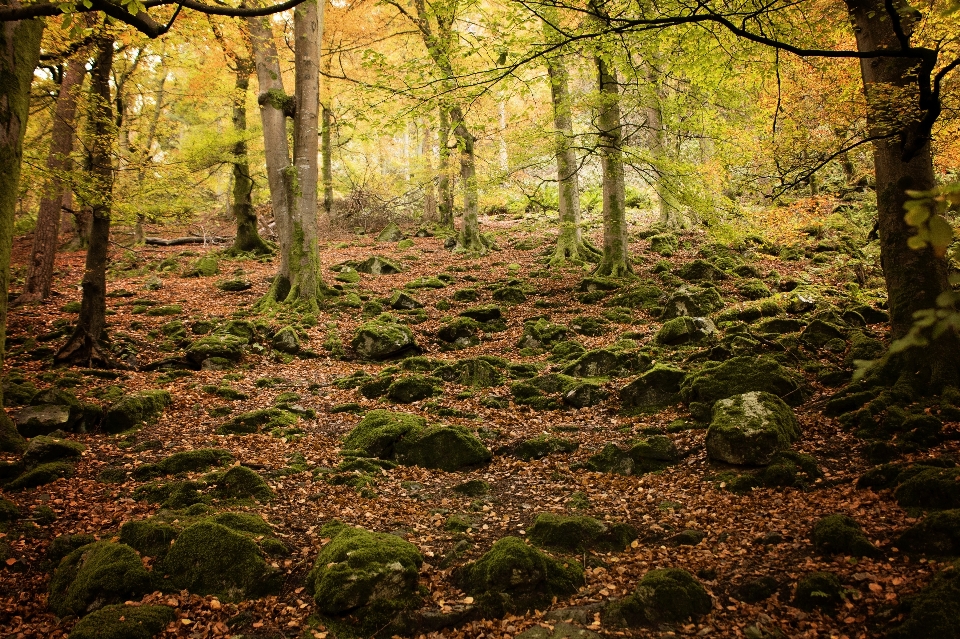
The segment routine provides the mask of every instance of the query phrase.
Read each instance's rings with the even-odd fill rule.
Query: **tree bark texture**
[[[253,182],[250,172],[246,135],[247,129],[247,116],[246,103],[250,76],[254,71],[252,61],[237,57],[235,61],[235,92],[233,98],[232,124],[238,137],[233,149],[233,165],[232,214],[236,221],[237,231],[231,251],[235,253],[252,253],[258,255],[272,254],[272,248],[259,236],[257,215],[252,202]]]
[[[91,178],[93,184],[87,195],[92,212],[90,240],[81,287],[82,291],[81,308],[74,332],[55,356],[54,361],[59,364],[71,364],[89,367],[114,367],[116,363],[105,345],[106,281],[114,172],[113,165],[113,150],[117,140],[117,131],[111,102],[110,77],[114,53],[114,40],[110,37],[103,37],[98,43],[97,56],[91,75],[91,91],[92,95],[91,116],[93,132],[91,151]]]
[[[661,105],[661,97],[657,88],[661,82],[656,73],[648,69],[647,80],[649,88],[648,104],[644,106],[648,147],[651,153],[654,164],[653,168],[658,177],[657,183],[653,185],[657,195],[659,214],[659,225],[674,230],[691,229],[691,220],[682,212],[664,168],[669,159]]]
[[[433,146],[434,142],[433,131],[430,120],[425,118],[421,124],[422,133],[421,140],[421,154],[424,165],[424,174],[428,177],[424,183],[424,201],[423,222],[428,224],[436,221],[438,212],[437,204],[437,191],[433,176]]]
[[[451,157],[449,142],[450,120],[448,108],[441,106],[439,118],[440,123],[439,132],[439,167],[438,188],[440,196],[439,204],[440,226],[445,228],[454,229],[454,217],[453,213],[454,203],[453,182],[451,178]]]
[[[600,276],[620,277],[633,275],[633,270],[629,261],[627,228],[625,208],[625,189],[622,156],[622,131],[619,101],[619,88],[615,70],[601,57],[596,57],[600,103],[598,116],[599,132],[599,151],[601,156],[603,189],[603,245],[602,258],[594,274]]]
[[[463,112],[459,106],[452,106],[450,112],[454,134],[457,141],[460,163],[460,175],[462,184],[464,203],[464,211],[462,227],[459,236],[459,246],[467,251],[482,253],[486,251],[486,244],[480,234],[478,214],[479,202],[479,191],[476,176],[475,153],[475,139],[471,132],[467,129]]]
[[[66,65],[57,98],[51,130],[51,142],[47,160],[48,177],[42,191],[33,245],[23,292],[17,299],[18,304],[31,303],[46,299],[50,295],[59,236],[61,209],[65,190],[69,188],[66,183],[65,176],[72,166],[71,155],[73,151],[78,93],[86,72],[83,58],[75,55]]]
[[[323,201],[323,210],[325,214],[329,216],[332,212],[333,204],[333,182],[332,159],[332,148],[331,131],[333,120],[333,115],[331,109],[326,105],[321,105],[322,113],[321,144],[322,166]]]

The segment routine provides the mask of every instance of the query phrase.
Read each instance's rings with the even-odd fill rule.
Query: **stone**
[[[603,617],[605,625],[626,627],[653,626],[663,623],[680,623],[706,615],[712,610],[713,605],[711,597],[700,583],[689,573],[683,569],[669,568],[649,571],[643,576],[634,592],[620,600],[612,603],[604,610]]]
[[[521,288],[513,286],[504,286],[493,291],[492,298],[494,301],[506,304],[519,304],[526,301],[526,295]]]
[[[25,472],[12,481],[6,484],[4,488],[9,491],[16,491],[48,484],[56,481],[61,478],[72,477],[75,473],[75,466],[67,462],[60,461],[41,464]]]
[[[894,492],[894,496],[901,507],[906,508],[918,508],[934,510],[960,509],[960,491],[958,487],[960,483],[960,468],[918,468],[906,478],[898,478],[899,485]]]
[[[344,266],[336,275],[334,280],[348,284],[357,284],[360,280],[360,275],[353,267]]]
[[[376,242],[389,242],[393,243],[398,242],[404,239],[405,235],[395,222],[391,221],[383,228],[376,238]]]
[[[885,639],[955,639],[959,636],[960,624],[960,562],[954,562],[936,574],[933,579],[916,594],[903,598],[903,610],[906,616],[902,624],[888,631]]]
[[[150,575],[144,567],[137,552],[129,546],[105,541],[101,541],[86,545],[70,553],[59,564],[50,581],[48,606],[59,617],[70,615],[82,616],[106,605],[139,598],[151,590]]]
[[[388,386],[386,394],[389,399],[398,403],[408,404],[429,398],[441,392],[439,381],[435,378],[418,375],[406,375],[397,378]]]
[[[544,609],[555,596],[562,597],[574,594],[583,582],[583,571],[578,563],[571,561],[561,562],[548,556],[516,537],[504,537],[495,542],[491,549],[475,562],[465,565],[460,572],[460,581],[464,590],[474,596],[478,606],[485,614],[499,616],[507,612],[520,613],[535,609]]]
[[[143,556],[152,558],[156,560],[162,560],[168,552],[179,531],[171,525],[150,519],[126,521],[120,528],[120,542],[133,548]]]
[[[357,272],[372,275],[390,275],[402,272],[402,268],[398,264],[391,260],[382,256],[377,255],[368,258],[356,264],[354,267]]]
[[[357,425],[343,440],[343,450],[359,451],[363,456],[382,459],[393,459],[396,454],[396,445],[409,433],[425,428],[427,422],[421,417],[411,414],[378,409],[369,411]]]
[[[828,572],[814,572],[804,576],[798,581],[794,595],[793,604],[800,609],[809,611],[816,608],[833,609],[840,605],[843,601],[843,586],[835,574]]]
[[[236,415],[218,428],[216,432],[221,435],[232,434],[249,434],[256,433],[262,430],[268,431],[277,428],[291,426],[297,423],[298,419],[297,415],[285,409],[275,407],[266,409],[258,409]]]
[[[527,531],[527,538],[534,544],[538,546],[570,553],[581,553],[587,550],[595,550],[603,552],[619,552],[625,549],[637,535],[637,531],[631,526],[625,524],[601,521],[588,516],[566,516],[553,513],[540,513]]]
[[[465,317],[458,317],[453,319],[444,325],[437,331],[437,338],[444,342],[450,347],[458,349],[479,345],[480,341],[478,334],[480,327],[478,321]]]
[[[578,334],[588,336],[596,337],[606,334],[609,330],[609,321],[603,318],[587,316],[579,316],[570,320],[569,324],[571,329]]]
[[[622,287],[622,283],[614,279],[602,277],[595,277],[591,276],[583,278],[578,285],[576,290],[580,292],[593,292],[598,291],[607,292],[614,291]]]
[[[242,278],[234,278],[232,279],[222,280],[216,283],[216,288],[226,292],[240,292],[248,290],[252,288],[252,283]]]
[[[656,307],[664,292],[661,288],[654,283],[649,281],[644,281],[619,292],[606,302],[606,306],[611,307],[622,307],[632,309],[640,309],[651,310]]]
[[[756,325],[755,329],[758,333],[766,335],[782,335],[794,333],[801,331],[805,328],[806,323],[800,320],[791,318],[779,318],[775,317],[760,322]]]
[[[585,352],[574,361],[563,369],[563,374],[581,378],[604,377],[621,377],[632,374],[636,369],[640,367],[640,363],[636,355],[607,349],[598,349]]]
[[[774,577],[767,575],[759,577],[745,580],[736,586],[736,597],[740,600],[749,603],[757,603],[769,598],[779,589],[780,585]]]
[[[407,293],[403,291],[395,291],[392,295],[388,303],[390,307],[396,310],[411,310],[423,308],[424,305]]]
[[[29,406],[22,409],[17,413],[14,419],[18,433],[25,437],[34,437],[49,434],[57,430],[72,431],[77,420],[76,410],[67,405],[44,404],[37,406]]]
[[[213,276],[219,273],[219,260],[214,254],[209,254],[201,257],[183,271],[182,277],[208,277]]]
[[[716,327],[710,319],[702,317],[691,317],[683,316],[666,321],[656,335],[656,341],[661,344],[671,345],[692,344],[704,342],[716,338],[718,334]]]
[[[299,337],[295,328],[291,326],[285,326],[276,332],[271,339],[271,346],[276,350],[284,353],[295,354],[299,352],[301,348]]]
[[[697,259],[684,265],[677,271],[677,275],[681,278],[688,281],[720,281],[728,277],[718,267],[711,263],[701,259]]]
[[[568,406],[579,409],[594,406],[606,400],[609,396],[609,392],[598,384],[590,382],[583,382],[575,385],[563,393],[563,403]]]
[[[29,469],[45,463],[61,461],[75,461],[79,459],[86,447],[78,443],[63,439],[58,439],[46,436],[38,436],[31,439],[24,454],[22,461],[23,465]]]
[[[200,366],[206,359],[219,358],[233,362],[239,362],[243,356],[244,348],[250,341],[246,338],[240,337],[226,333],[215,333],[197,339],[188,346],[185,352],[186,359],[196,366]]]
[[[650,237],[650,247],[652,251],[666,257],[672,256],[678,248],[678,240],[677,236],[671,233],[662,233]]]
[[[707,432],[706,443],[708,457],[716,461],[739,465],[764,465],[770,463],[776,453],[789,449],[790,445],[800,437],[799,425],[791,408],[776,396],[765,392],[750,392],[717,401],[714,406],[712,420]]]
[[[528,348],[538,350],[543,350],[548,349],[554,344],[562,340],[566,337],[567,331],[566,327],[552,323],[542,318],[535,321],[529,321],[524,324],[524,330],[517,344],[518,348]]]
[[[833,340],[845,340],[847,335],[838,327],[833,324],[818,319],[814,319],[803,330],[800,335],[801,342],[808,346],[819,349],[826,347]]]
[[[178,616],[172,607],[155,605],[137,605],[113,604],[102,608],[82,618],[72,629],[68,639],[152,639],[163,631],[169,623],[176,621]]]
[[[739,293],[748,300],[757,300],[773,296],[771,290],[759,279],[750,278],[737,283],[736,288]]]
[[[521,441],[512,448],[511,455],[523,461],[529,461],[543,458],[556,453],[567,453],[574,452],[580,446],[577,442],[544,433],[533,438]]]
[[[263,478],[254,470],[242,465],[237,465],[229,468],[228,470],[214,473],[205,477],[206,481],[214,486],[213,495],[220,499],[252,499],[258,502],[266,502],[274,497],[274,492]]]
[[[398,357],[408,354],[416,349],[416,344],[410,328],[389,318],[380,318],[361,324],[357,330],[351,342],[352,347],[361,358],[371,360],[381,360]]]
[[[900,550],[910,553],[918,553],[933,556],[960,556],[960,509],[954,509],[930,513],[919,522],[906,529],[901,535],[895,544]]]
[[[423,560],[416,546],[397,536],[354,528],[338,522],[331,522],[323,527],[319,533],[330,540],[321,550],[306,580],[308,592],[312,594],[322,615],[338,618],[350,617],[350,623],[364,636],[386,631],[386,636],[394,634],[406,634],[410,626],[412,612],[422,606],[422,599],[418,591],[419,573]]]
[[[756,391],[763,391],[778,396],[791,406],[798,406],[807,398],[807,389],[804,380],[799,376],[785,368],[775,360],[769,357],[741,356],[732,358],[720,363],[708,363],[697,373],[690,373],[682,382],[680,391],[681,399],[686,402],[700,402],[710,406],[718,400],[740,394]]]
[[[469,318],[482,323],[497,320],[501,320],[503,316],[502,308],[498,305],[494,304],[472,307],[460,312],[459,315],[463,317]]]
[[[484,388],[498,386],[503,383],[504,379],[500,371],[487,360],[480,358],[467,358],[452,364],[448,364],[438,367],[433,374],[445,381],[478,388]]]
[[[466,303],[476,302],[479,298],[479,294],[477,290],[471,287],[472,288],[465,288],[455,291],[452,296],[452,300],[459,302],[468,302]]]
[[[686,375],[683,370],[664,364],[658,364],[619,390],[619,394],[622,408],[626,411],[646,412],[659,410],[666,406],[674,404],[680,401],[680,385]]]
[[[695,287],[683,286],[668,297],[660,315],[660,320],[669,320],[674,318],[686,316],[693,317],[705,317],[722,308],[724,304],[719,292],[714,288],[708,286],[702,287]]]
[[[833,514],[822,518],[815,523],[811,535],[811,540],[815,549],[819,552],[826,555],[839,554],[864,557],[878,557],[879,551],[869,540],[863,532],[861,526],[852,518],[843,514]]]
[[[540,625],[531,627],[517,635],[515,639],[600,639],[600,635],[595,632],[571,624],[561,620],[560,622],[552,623],[548,626]]]
[[[405,465],[415,465],[423,468],[438,469],[450,472],[476,467],[491,461],[492,455],[475,435],[463,427],[434,425],[408,433],[396,446],[396,461]]]
[[[169,392],[164,390],[147,390],[125,395],[106,410],[101,427],[105,433],[118,433],[130,430],[148,422],[158,419],[168,405],[173,401]]]

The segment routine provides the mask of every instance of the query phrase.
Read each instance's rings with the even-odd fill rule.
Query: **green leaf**
[[[953,230],[949,222],[941,216],[937,215],[931,218],[929,222],[930,233],[929,231],[930,242],[940,256],[943,254],[943,250],[953,241]]]
[[[905,203],[904,206],[908,211],[904,217],[904,219],[908,225],[915,227],[921,226],[930,216],[930,209],[926,202],[913,200]]]
[[[927,247],[927,242],[920,234],[909,237],[907,241],[908,246],[912,249],[917,250]]]

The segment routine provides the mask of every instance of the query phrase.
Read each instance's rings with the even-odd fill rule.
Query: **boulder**
[[[682,316],[697,317],[705,317],[722,308],[724,304],[719,292],[715,288],[707,286],[702,288],[683,286],[668,297],[660,315],[660,320],[667,320]]]
[[[381,360],[398,357],[407,354],[416,349],[416,344],[411,330],[405,325],[381,316],[380,318],[361,324],[357,330],[351,342],[352,347],[361,358],[371,360]]]
[[[173,401],[169,392],[164,390],[147,390],[125,395],[106,410],[102,424],[103,431],[107,433],[120,433],[134,428],[146,422],[156,420],[162,414],[164,409]]]
[[[356,264],[354,268],[357,272],[372,275],[387,275],[396,274],[402,272],[402,268],[395,262],[382,256],[372,256]]]
[[[809,611],[816,608],[833,609],[840,605],[844,600],[843,587],[837,576],[830,572],[814,572],[804,576],[798,581],[794,595],[793,604],[798,608]]]
[[[756,300],[771,297],[772,293],[768,287],[760,279],[750,278],[737,283],[736,288],[739,293],[748,300]]]
[[[438,367],[433,374],[444,381],[456,383],[461,385],[481,388],[498,386],[502,384],[504,380],[499,370],[488,361],[482,358],[467,358],[453,364],[449,364]]]
[[[666,257],[672,256],[676,251],[678,247],[678,240],[677,236],[671,233],[661,233],[650,237],[650,247],[652,251]]]
[[[620,600],[612,603],[604,610],[603,616],[606,625],[626,627],[647,626],[656,626],[662,623],[681,623],[691,619],[696,619],[709,613],[713,606],[712,599],[703,586],[689,573],[683,569],[669,568],[649,571],[643,576],[634,592]]]
[[[28,470],[3,487],[9,491],[16,491],[39,486],[51,483],[61,478],[72,477],[75,473],[75,466],[69,462],[59,461],[41,464],[33,468]]]
[[[444,342],[450,347],[460,349],[478,345],[480,342],[478,335],[480,329],[480,325],[477,321],[467,317],[458,317],[453,319],[444,325],[437,331],[437,338]]]
[[[182,277],[208,277],[213,276],[219,273],[219,260],[214,254],[209,254],[201,257],[183,271]]]
[[[955,509],[929,513],[926,517],[903,532],[895,545],[903,551],[934,556],[960,556],[960,509]]]
[[[57,430],[69,432],[73,430],[78,418],[76,409],[68,405],[44,404],[37,406],[29,406],[20,410],[14,418],[17,430],[23,437],[34,437],[49,434]]]
[[[249,339],[226,333],[215,333],[197,339],[188,346],[185,352],[187,360],[196,366],[202,365],[204,361],[217,358],[233,362],[239,362],[243,356],[244,347],[249,343]]]
[[[127,545],[100,541],[82,547],[70,553],[59,564],[51,579],[48,603],[51,610],[59,617],[70,615],[82,616],[106,605],[139,598],[151,590],[150,575],[144,567],[137,552]]]
[[[376,242],[389,242],[393,243],[398,242],[404,239],[405,235],[395,222],[391,221],[383,228],[376,238]]]
[[[249,434],[256,433],[262,430],[268,431],[273,429],[293,425],[299,420],[297,415],[283,408],[258,409],[236,415],[218,428],[216,432],[221,435],[232,434]]]
[[[524,461],[529,461],[546,457],[551,454],[558,453],[567,453],[575,451],[580,446],[577,442],[544,433],[533,438],[521,441],[512,448],[511,453],[514,457]]]
[[[578,409],[590,407],[598,404],[609,398],[609,392],[596,383],[588,382],[582,382],[576,384],[564,392],[562,398],[565,405]]]
[[[805,328],[806,323],[800,320],[791,318],[779,318],[775,317],[762,321],[757,324],[755,328],[758,333],[768,335],[784,335],[801,331]]]
[[[397,378],[388,386],[386,394],[389,399],[398,403],[408,404],[429,398],[441,392],[439,380],[435,378],[418,375],[406,375]]]
[[[291,326],[285,326],[276,332],[271,339],[271,346],[276,350],[284,353],[295,354],[300,351],[300,341],[296,329]]]
[[[516,639],[601,639],[600,635],[590,630],[579,627],[565,621],[560,621],[545,625],[534,626],[516,635]]]
[[[152,558],[156,560],[162,560],[169,551],[172,543],[178,535],[178,531],[171,525],[150,519],[145,520],[133,520],[125,522],[120,529],[120,542],[133,548],[143,556]]]
[[[712,460],[739,465],[767,465],[778,452],[789,449],[791,444],[800,438],[799,426],[792,409],[776,396],[765,392],[749,392],[718,401],[714,404],[712,420],[707,432],[706,445],[708,455]]]
[[[688,281],[707,281],[711,282],[723,280],[726,276],[721,269],[711,263],[701,259],[697,259],[680,267],[676,274],[681,278]]]
[[[800,339],[804,344],[817,349],[825,348],[834,340],[844,341],[846,337],[845,332],[835,325],[819,319],[815,319],[808,324],[801,333]]]
[[[643,309],[650,310],[657,306],[660,299],[663,295],[663,290],[653,282],[648,281],[644,281],[619,292],[606,302],[606,306],[611,307],[622,307],[632,309]]]
[[[543,609],[556,596],[562,597],[574,594],[583,582],[583,574],[581,566],[574,561],[561,562],[553,559],[516,537],[504,537],[494,543],[493,547],[478,560],[464,566],[459,573],[462,589],[474,596],[479,607],[488,615],[500,616],[506,612],[522,613],[534,609]]]
[[[481,323],[496,320],[501,320],[503,316],[502,308],[499,305],[493,304],[473,307],[460,312],[459,315],[463,317],[469,318]]]
[[[274,492],[263,478],[255,471],[245,466],[236,465],[225,471],[213,473],[203,479],[214,486],[213,495],[220,499],[250,499],[260,502],[266,502],[274,497]]]
[[[349,622],[365,637],[376,633],[407,634],[411,626],[411,613],[422,605],[423,600],[419,592],[419,570],[423,560],[416,546],[397,536],[355,528],[333,521],[322,528],[320,534],[331,540],[321,550],[306,580],[308,590],[314,597],[320,614],[341,619],[349,615]]]
[[[343,449],[362,453],[366,457],[385,459],[393,459],[396,454],[396,446],[403,438],[413,431],[421,430],[426,427],[426,422],[423,418],[416,415],[385,410],[373,410],[368,412],[358,424],[343,440]]]
[[[519,304],[526,301],[526,295],[521,288],[514,286],[504,286],[493,291],[492,298],[494,301],[506,304]]]
[[[405,465],[415,465],[423,468],[438,469],[451,472],[482,465],[490,461],[492,456],[480,440],[471,432],[463,427],[434,425],[408,433],[396,446],[396,461]]]
[[[625,549],[637,535],[637,531],[631,526],[621,523],[603,522],[588,516],[566,516],[553,513],[541,513],[536,518],[533,525],[527,530],[527,537],[534,545],[570,553],[581,553],[588,549],[604,552],[619,552]]]
[[[936,574],[930,583],[915,594],[904,599],[902,609],[906,616],[903,623],[886,633],[886,639],[955,639],[959,636],[960,622],[960,562],[955,562]]]
[[[960,509],[960,468],[926,468],[919,466],[907,476],[898,478],[899,485],[895,490],[894,495],[899,505],[904,508],[918,508],[934,510],[945,509]]]
[[[593,292],[597,291],[608,292],[621,288],[622,283],[615,279],[603,277],[590,277],[583,278],[578,285],[576,290],[580,292]]]
[[[169,623],[177,620],[178,616],[175,610],[167,606],[114,604],[107,606],[88,615],[79,621],[70,632],[68,639],[152,639],[163,631]]]
[[[77,461],[86,447],[78,443],[63,439],[57,439],[46,436],[38,436],[31,439],[22,460],[23,465],[27,468],[34,468],[41,464],[60,461]]]
[[[543,350],[548,349],[554,344],[562,340],[566,337],[567,331],[566,327],[554,324],[542,318],[535,321],[529,321],[525,323],[523,333],[517,345],[518,348],[528,348],[538,350]]]
[[[761,391],[776,395],[792,406],[800,405],[807,396],[805,383],[803,379],[785,368],[774,359],[767,357],[741,356],[729,359],[721,363],[708,363],[697,373],[691,373],[682,382],[680,391],[681,397],[686,403],[699,402],[711,407],[717,400],[748,392]]]
[[[584,468],[591,471],[624,475],[633,475],[662,470],[679,459],[679,455],[675,444],[670,438],[662,435],[655,435],[635,443],[625,450],[613,443],[607,444],[600,452],[593,455],[574,468]]]
[[[636,354],[625,353],[608,349],[598,349],[585,352],[574,361],[563,369],[564,374],[579,378],[600,377],[621,377],[632,374],[641,365]]]
[[[387,305],[396,310],[411,310],[423,308],[423,304],[404,291],[395,291],[389,300]]]
[[[638,378],[620,389],[619,393],[622,408],[627,411],[654,411],[679,402],[680,385],[686,375],[682,370],[663,364],[658,364]]]
[[[826,555],[838,554],[867,557],[876,557],[880,552],[869,540],[863,532],[861,526],[849,516],[841,514],[833,514],[822,518],[815,523],[811,535],[811,540],[815,549],[819,552]]]
[[[710,319],[702,317],[694,317],[682,316],[666,321],[656,335],[656,341],[661,344],[672,345],[690,344],[699,343],[716,338],[718,334],[716,327]]]
[[[232,279],[222,280],[216,283],[216,287],[220,290],[227,292],[240,292],[248,290],[252,288],[252,283],[242,278],[234,278]]]

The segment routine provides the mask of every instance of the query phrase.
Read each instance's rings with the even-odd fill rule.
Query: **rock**
[[[479,294],[477,290],[471,287],[472,288],[465,288],[455,291],[452,296],[452,300],[459,302],[476,302],[479,298]]]
[[[368,412],[358,424],[343,440],[343,449],[362,452],[363,456],[382,459],[394,459],[396,452],[395,448],[398,442],[411,432],[425,428],[427,422],[422,418],[416,415],[385,410],[373,410]]]
[[[251,434],[263,430],[267,431],[293,425],[299,420],[297,415],[285,409],[275,407],[266,409],[259,409],[239,414],[235,416],[220,426],[216,432],[221,435],[232,434]]]
[[[570,320],[569,324],[571,329],[578,334],[586,336],[600,336],[606,334],[609,330],[610,323],[607,319],[588,316],[579,316]]]
[[[621,388],[619,392],[621,405],[624,410],[643,412],[659,410],[664,407],[679,402],[680,385],[686,374],[681,370],[668,365],[658,364],[632,382]]]
[[[503,319],[503,313],[501,307],[495,304],[486,305],[473,307],[460,312],[459,315],[463,317],[470,318],[480,323]]]
[[[419,591],[419,570],[423,560],[416,546],[394,535],[376,533],[333,522],[321,528],[321,534],[331,540],[321,550],[306,580],[308,590],[314,597],[320,613],[327,616],[342,618],[348,615],[351,624],[364,636],[382,632],[388,636],[394,634],[407,634],[411,626],[410,614],[423,605]]]
[[[0,524],[4,524],[14,522],[20,518],[21,514],[16,505],[11,501],[4,498],[0,498]]]
[[[608,292],[621,288],[621,282],[614,279],[602,277],[590,277],[583,278],[578,285],[576,290],[580,292],[593,292],[597,291]]]
[[[710,286],[699,288],[684,286],[669,296],[663,306],[663,310],[659,316],[662,321],[684,316],[695,317],[705,317],[722,308],[724,304],[719,292]]]
[[[552,624],[548,627],[541,625],[532,627],[516,635],[516,639],[600,639],[600,635],[590,630],[578,627],[564,621]]]
[[[164,390],[148,390],[125,395],[106,410],[102,424],[102,430],[107,433],[120,433],[157,419],[162,414],[164,409],[173,401],[169,392]]]
[[[494,301],[506,304],[519,304],[526,301],[526,295],[521,288],[513,286],[504,286],[493,291],[492,298]]]
[[[405,465],[415,465],[423,468],[438,469],[451,472],[483,465],[491,460],[491,454],[477,437],[465,428],[456,426],[439,426],[435,425],[413,431],[403,438],[396,446],[396,461]]]
[[[736,285],[737,291],[744,297],[749,300],[756,300],[771,297],[772,293],[770,290],[761,280],[751,278],[740,281]]]
[[[828,572],[815,572],[806,575],[798,581],[794,595],[793,604],[803,610],[812,610],[816,608],[832,609],[844,602],[843,591],[843,586],[835,574]]]
[[[671,233],[662,233],[650,237],[650,246],[652,251],[666,257],[672,256],[676,251],[678,247],[678,240],[677,236]]]
[[[114,604],[100,609],[81,619],[72,629],[68,639],[151,639],[162,632],[169,623],[176,621],[178,616],[173,608],[156,605],[136,605]]]
[[[767,357],[741,356],[729,359],[721,363],[708,363],[697,373],[689,374],[681,384],[681,398],[686,402],[700,402],[711,406],[715,401],[736,395],[756,391],[762,391],[776,395],[792,406],[800,405],[807,396],[805,383],[802,378],[786,369],[775,360]]]
[[[143,288],[146,290],[151,291],[161,290],[163,287],[163,283],[160,279],[155,276],[152,276],[147,278],[144,282]]]
[[[565,516],[552,513],[540,513],[527,532],[527,538],[537,546],[573,553],[581,553],[589,549],[605,552],[618,552],[624,550],[638,534],[632,526],[620,523],[606,523],[587,516]]]
[[[461,385],[482,388],[498,386],[504,382],[503,375],[487,360],[480,358],[467,358],[453,364],[449,364],[438,367],[433,374],[444,381],[456,383]]]
[[[817,349],[824,348],[833,340],[845,340],[846,336],[844,332],[836,326],[827,322],[815,318],[801,333],[800,339],[804,344]]]
[[[513,456],[523,461],[529,461],[546,457],[551,454],[558,453],[567,453],[575,451],[580,446],[577,442],[549,435],[544,433],[533,438],[522,441],[512,448],[511,453]]]
[[[895,545],[902,551],[917,553],[933,556],[960,556],[960,509],[955,509],[929,513],[926,517],[903,532]]]
[[[736,597],[740,600],[749,603],[757,603],[770,597],[779,589],[780,585],[774,577],[767,575],[756,578],[748,579],[740,583],[736,588]]]
[[[899,505],[904,508],[941,509],[960,509],[960,491],[958,487],[960,483],[960,468],[919,468],[907,478],[898,478],[899,485],[895,491],[894,495]]]
[[[576,562],[570,561],[562,563],[527,545],[518,537],[504,537],[495,542],[492,548],[478,560],[463,566],[459,575],[463,589],[474,596],[478,606],[488,615],[499,616],[506,612],[522,613],[534,609],[542,609],[549,604],[554,596],[562,597],[576,593],[583,580],[582,568]]]
[[[300,344],[299,337],[296,330],[291,326],[285,326],[276,332],[271,339],[271,346],[276,350],[284,353],[295,354],[300,351]]]
[[[726,275],[721,270],[711,263],[701,259],[697,259],[684,265],[677,271],[677,275],[681,278],[688,281],[719,281],[725,279]]]
[[[363,323],[357,330],[351,342],[352,347],[361,358],[371,360],[381,360],[398,357],[407,354],[416,349],[416,344],[410,328],[387,317],[381,316],[378,319]]]
[[[589,458],[579,466],[595,472],[600,472],[627,475],[641,474],[661,470],[680,459],[676,446],[670,438],[662,435],[656,435],[637,442],[625,451],[613,443],[608,444],[598,453]]]
[[[376,242],[398,242],[404,239],[405,235],[397,225],[395,222],[391,221],[383,228],[376,238]]]
[[[343,266],[334,279],[337,281],[349,284],[357,284],[360,280],[360,275],[353,267]]]
[[[252,288],[252,283],[242,278],[233,278],[235,279],[222,280],[216,283],[216,288],[226,292],[240,292],[248,290]]]
[[[388,305],[395,310],[411,310],[423,308],[423,304],[418,301],[407,293],[402,291],[395,291],[389,300]]]
[[[567,331],[566,327],[551,323],[543,318],[533,321],[529,321],[524,324],[524,330],[520,339],[517,344],[517,348],[528,348],[538,350],[548,349],[553,345],[566,337]]]
[[[61,478],[72,477],[75,473],[75,467],[70,463],[60,461],[41,464],[32,469],[28,470],[3,487],[9,491],[16,491],[39,486],[51,483]]]
[[[960,625],[960,563],[955,562],[936,574],[931,582],[914,595],[905,598],[902,607],[906,617],[901,625],[889,631],[886,635],[886,639],[956,639]]]
[[[231,362],[238,362],[242,359],[244,348],[250,341],[246,338],[224,333],[217,333],[199,338],[190,344],[185,351],[186,359],[196,366],[200,366],[205,360],[216,358],[227,360]]]
[[[590,382],[583,382],[575,385],[563,393],[563,404],[577,409],[590,407],[601,403],[609,397],[609,392],[604,389],[598,384]]]
[[[621,377],[632,374],[641,365],[637,355],[608,349],[598,349],[584,352],[573,362],[563,369],[564,374],[579,378],[602,377]]]
[[[668,542],[676,546],[695,546],[697,545],[706,538],[706,534],[701,531],[690,529],[686,529],[668,538]]]
[[[177,536],[178,531],[172,526],[152,519],[127,521],[120,527],[120,542],[133,548],[143,556],[152,558],[156,560],[162,560],[170,550],[171,544]]]
[[[646,626],[655,626],[662,623],[680,623],[708,614],[713,606],[711,597],[697,580],[690,573],[681,569],[670,568],[649,571],[643,576],[634,592],[620,600],[612,603],[605,609],[603,616],[606,625],[627,627]]]
[[[661,344],[674,345],[697,343],[716,338],[718,334],[716,327],[710,319],[702,317],[692,317],[682,316],[667,321],[656,334],[656,341]]]
[[[713,408],[713,417],[707,432],[706,445],[708,456],[713,460],[740,465],[764,465],[770,463],[776,453],[789,449],[790,445],[800,437],[799,425],[791,408],[774,395],[764,392],[751,392],[718,401]]]
[[[24,451],[27,445],[25,440],[18,430],[17,425],[7,416],[5,412],[0,411],[0,452],[15,453],[20,453]]]
[[[478,345],[480,341],[478,334],[480,327],[478,321],[465,317],[458,317],[453,319],[439,329],[437,333],[438,338],[452,348],[460,349]]]
[[[265,562],[256,543],[248,537],[225,526],[209,521],[201,521],[185,528],[177,537],[163,561],[155,570],[162,569],[162,574],[169,575],[169,585],[177,589],[185,589],[197,595],[215,595],[223,601],[234,602],[278,592],[283,580],[282,573],[269,567]]]
[[[389,386],[386,393],[389,399],[398,403],[408,404],[429,398],[441,392],[439,381],[435,378],[418,375],[406,375],[395,379]]]
[[[24,437],[34,437],[48,434],[58,430],[67,431],[72,431],[77,419],[76,410],[66,405],[43,404],[38,406],[28,406],[19,411],[15,417],[16,430]]]
[[[214,473],[204,478],[208,483],[214,484],[213,496],[222,499],[252,499],[258,502],[266,502],[274,497],[274,492],[263,478],[255,471],[245,466],[239,465],[232,467],[225,471]]]
[[[841,514],[834,514],[822,518],[814,525],[811,535],[811,540],[815,549],[819,552],[826,555],[839,554],[866,557],[876,557],[880,552],[868,539],[857,522],[849,516]]]
[[[151,590],[150,575],[144,567],[139,556],[133,548],[122,544],[100,541],[82,547],[70,553],[59,564],[50,581],[49,608],[59,617],[70,615],[82,616],[106,605],[139,598]]]
[[[190,266],[183,270],[182,277],[209,277],[219,273],[219,260],[214,254],[208,254],[199,258]]]
[[[857,360],[873,360],[881,358],[886,350],[884,343],[880,340],[869,337],[861,331],[854,331],[851,335],[851,343],[850,348],[844,359],[844,364],[849,367],[855,367]]]
[[[67,440],[53,438],[45,436],[38,436],[31,439],[22,460],[24,466],[29,469],[48,462],[65,461],[74,461],[79,459],[86,447],[81,444]]]
[[[387,258],[379,256],[373,256],[356,264],[354,267],[357,272],[372,275],[387,275],[396,274],[402,272],[402,268],[395,262]]]
[[[756,325],[755,329],[758,333],[766,335],[784,335],[801,331],[805,328],[806,323],[800,320],[791,318],[778,318],[774,317],[763,321]]]
[[[653,282],[645,281],[630,287],[618,293],[612,297],[606,302],[606,306],[611,307],[622,307],[632,309],[643,309],[650,310],[657,306],[659,300],[663,295],[663,290]]]

